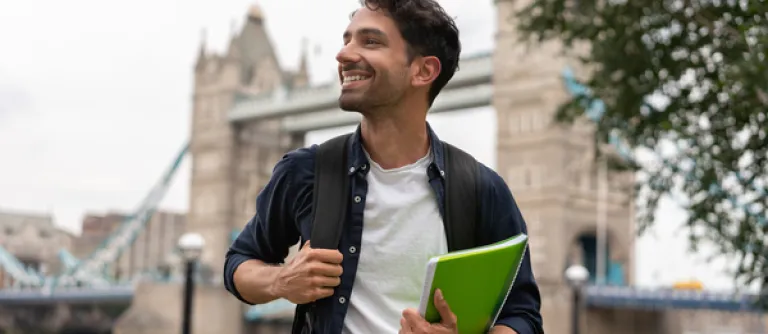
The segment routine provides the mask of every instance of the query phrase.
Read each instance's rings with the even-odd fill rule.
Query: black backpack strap
[[[315,157],[315,170],[312,213],[313,213],[313,221],[310,242],[312,248],[337,249],[346,217],[349,189],[349,177],[347,163],[347,142],[352,134],[345,134],[329,140],[318,146]]]
[[[310,241],[312,248],[337,249],[339,244],[346,217],[349,189],[349,179],[347,163],[348,142],[352,134],[345,134],[329,140],[319,145],[315,153],[313,202],[312,207],[313,220]],[[294,317],[292,334],[303,334],[312,333],[315,303],[297,305]]]
[[[445,208],[446,216],[444,220],[449,251],[468,249],[478,245],[478,238],[476,226],[479,215],[477,201],[478,186],[477,175],[478,163],[474,157],[460,149],[447,143],[443,143],[445,158]]]

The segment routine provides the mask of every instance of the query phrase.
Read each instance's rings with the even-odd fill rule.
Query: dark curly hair
[[[371,10],[382,10],[392,17],[408,47],[408,58],[411,62],[415,56],[435,56],[440,60],[441,70],[429,89],[428,100],[430,107],[435,98],[453,76],[458,69],[461,47],[458,29],[454,21],[435,0],[360,0],[360,4]]]

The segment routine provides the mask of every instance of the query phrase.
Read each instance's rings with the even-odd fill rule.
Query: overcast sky
[[[192,68],[204,28],[208,48],[222,51],[234,27],[238,31],[252,0],[229,0],[225,1],[137,0],[117,3],[97,0],[29,0],[0,2],[0,162],[0,209],[51,212],[60,226],[72,231],[79,231],[82,216],[87,212],[134,209],[188,138],[189,127]],[[261,0],[261,5],[266,15],[266,24],[284,67],[296,68],[303,37],[312,43],[311,73],[314,82],[327,81],[335,70],[334,56],[341,44],[341,33],[346,25],[349,12],[357,6],[357,0],[314,1],[310,0]],[[710,287],[728,288],[731,280],[705,267],[703,257],[687,254],[683,235],[674,235],[685,215],[671,204],[663,203],[662,219],[654,231],[657,237],[645,237],[637,243],[638,283],[649,286],[664,285],[673,281],[697,277]],[[464,147],[490,166],[495,166],[495,136],[486,129],[495,129],[495,115],[489,107],[476,110],[432,116],[431,121],[442,138]],[[491,0],[442,0],[447,11],[455,16],[462,32],[465,54],[492,50],[496,18]],[[187,160],[163,204],[164,209],[187,210],[189,165]],[[309,133],[307,143],[314,143],[345,129]]]

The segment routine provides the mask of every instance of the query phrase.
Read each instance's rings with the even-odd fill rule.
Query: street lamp
[[[582,289],[587,282],[590,276],[588,271],[584,266],[578,265],[573,265],[565,270],[565,276],[573,291],[572,325],[572,334],[579,334],[580,330],[580,321],[581,299]]]
[[[178,247],[185,262],[185,284],[183,304],[182,334],[191,334],[191,314],[193,302],[194,282],[193,278],[194,274],[195,265],[202,252],[205,242],[202,236],[196,233],[187,233],[182,235],[178,242]]]

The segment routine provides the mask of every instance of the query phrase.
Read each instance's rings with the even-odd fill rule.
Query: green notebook
[[[515,279],[527,247],[528,241],[527,235],[521,234],[505,240],[485,246],[454,252],[431,258],[427,265],[427,272],[419,309],[420,314],[431,323],[440,322],[440,315],[434,304],[434,293],[437,288],[441,289],[448,304],[458,320],[459,333],[468,334],[487,333],[494,322],[503,305]]]

